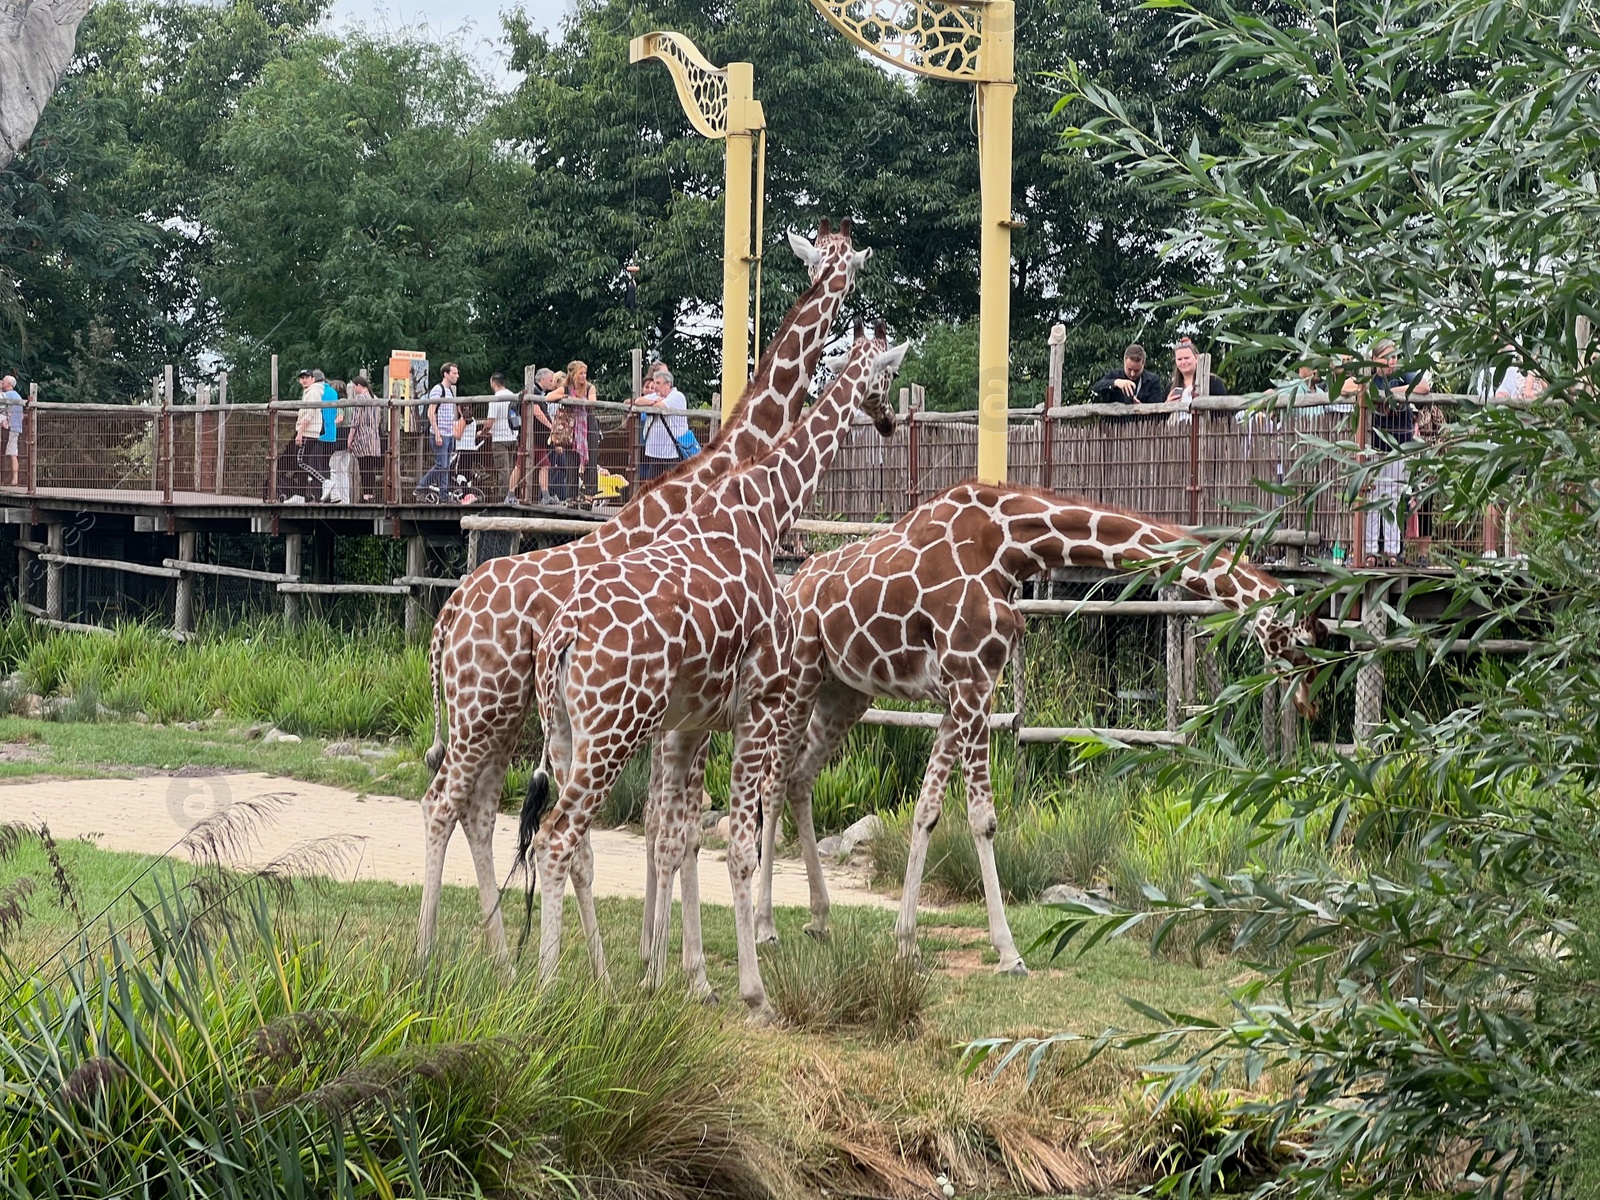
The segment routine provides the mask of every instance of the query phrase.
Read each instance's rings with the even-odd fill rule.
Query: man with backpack
[[[504,504],[517,505],[516,491],[522,472],[517,457],[518,434],[521,427],[521,414],[516,410],[517,394],[507,389],[505,373],[495,372],[489,377],[493,398],[487,407],[490,432],[491,463],[496,487],[502,479],[506,481]]]
[[[459,377],[459,366],[452,362],[443,365],[440,381],[428,393],[429,403],[426,410],[434,452],[434,464],[417,483],[416,491],[420,499],[430,488],[441,493],[449,491],[449,469],[455,446],[454,428],[456,421],[456,383]]]

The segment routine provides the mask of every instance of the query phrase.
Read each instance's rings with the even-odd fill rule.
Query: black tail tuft
[[[551,792],[547,761],[543,761],[530,778],[526,796],[519,818],[518,842],[513,870],[522,869],[526,876],[525,919],[524,928],[518,942],[516,954],[519,960],[524,945],[530,933],[535,886],[534,872],[530,859],[532,844],[543,818],[551,804]]]
[[[551,802],[550,778],[546,766],[542,764],[529,779],[526,797],[520,813],[517,850],[515,864],[525,870],[529,868],[529,854],[534,838]]]

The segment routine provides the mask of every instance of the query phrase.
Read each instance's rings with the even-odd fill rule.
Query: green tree
[[[172,0],[109,0],[95,5],[79,30],[77,55],[43,115],[28,150],[0,174],[0,241],[9,285],[0,290],[0,352],[51,393],[73,394],[89,385],[96,401],[141,395],[149,377],[170,361],[193,374],[216,336],[217,309],[199,283],[215,241],[199,212],[200,197],[220,166],[213,135],[260,72],[326,10],[324,0],[244,0],[224,6]]]
[[[1600,29],[1591,10],[1559,0],[1357,1],[1287,10],[1271,21],[1223,8],[1215,19],[1189,11],[1184,37],[1222,70],[1244,69],[1291,104],[1292,116],[1242,129],[1238,151],[1213,155],[1148,123],[1082,74],[1075,81],[1089,119],[1068,143],[1189,209],[1168,248],[1211,261],[1215,269],[1177,302],[1224,322],[1243,357],[1281,368],[1343,352],[1364,356],[1377,335],[1402,337],[1410,363],[1458,380],[1514,363],[1550,385],[1530,407],[1465,405],[1438,445],[1397,452],[1445,515],[1474,516],[1491,499],[1513,510],[1524,561],[1464,564],[1439,584],[1445,619],[1414,628],[1418,669],[1442,669],[1447,645],[1467,627],[1537,633],[1540,647],[1524,659],[1468,670],[1461,702],[1440,720],[1397,711],[1362,759],[1314,758],[1288,767],[1247,762],[1228,744],[1188,753],[1180,769],[1198,773],[1197,800],[1246,812],[1287,839],[1321,827],[1373,865],[1370,871],[1206,881],[1190,907],[1155,914],[1164,923],[1195,920],[1249,954],[1264,974],[1239,994],[1239,1017],[1221,1026],[1169,1012],[1133,1043],[1165,1050],[1164,1086],[1273,1072],[1283,1098],[1251,1105],[1276,1137],[1293,1131],[1305,1148],[1275,1189],[1290,1196],[1413,1195],[1425,1185],[1450,1194],[1585,1195],[1600,1126],[1592,1100],[1600,1081],[1599,826],[1594,799],[1600,701],[1600,490],[1600,361],[1579,346],[1578,317],[1595,318],[1594,128],[1600,119]],[[1355,461],[1352,447],[1307,447],[1307,458],[1335,459],[1353,490],[1386,460]],[[1182,1183],[1217,1187],[1232,1164],[1213,1157]],[[1346,671],[1386,652],[1356,647],[1332,657]],[[1109,931],[1097,918],[1072,917],[1057,932]]]
[[[484,289],[480,253],[493,192],[505,175],[484,118],[494,99],[471,63],[457,51],[410,39],[381,41],[357,33],[341,41],[319,36],[306,39],[268,69],[218,136],[218,152],[225,165],[205,198],[202,217],[219,237],[215,262],[204,278],[220,309],[223,353],[249,380],[261,381],[270,352],[285,356],[285,367],[320,363],[332,374],[379,365],[393,348],[423,348],[434,358],[459,360],[467,372],[481,372],[487,365],[479,318]]]

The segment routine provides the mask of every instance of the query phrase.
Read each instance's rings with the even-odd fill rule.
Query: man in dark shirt
[[[1130,344],[1125,351],[1121,371],[1113,370],[1090,387],[1097,401],[1140,404],[1145,403],[1158,403],[1164,400],[1166,395],[1164,383],[1159,375],[1144,368],[1148,357],[1140,344]]]

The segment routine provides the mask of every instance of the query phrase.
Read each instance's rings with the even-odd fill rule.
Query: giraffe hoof
[[[758,936],[757,941],[757,946],[775,946],[779,945],[779,938],[776,932],[772,932]]]
[[[996,974],[1013,978],[1024,978],[1029,977],[1031,973],[1023,960],[1019,958],[1009,966],[1003,965],[998,968]]]
[[[811,925],[806,925],[803,929],[804,934],[816,941],[823,942],[828,941],[829,933],[826,927],[815,927]]]
[[[691,998],[708,1008],[718,1006],[720,1002],[720,996],[713,988],[707,987],[702,989],[698,988],[691,991]]]
[[[751,1008],[747,1016],[747,1022],[750,1026],[758,1028],[768,1028],[776,1026],[778,1022],[777,1014],[770,1004],[762,1003],[761,1005]]]

